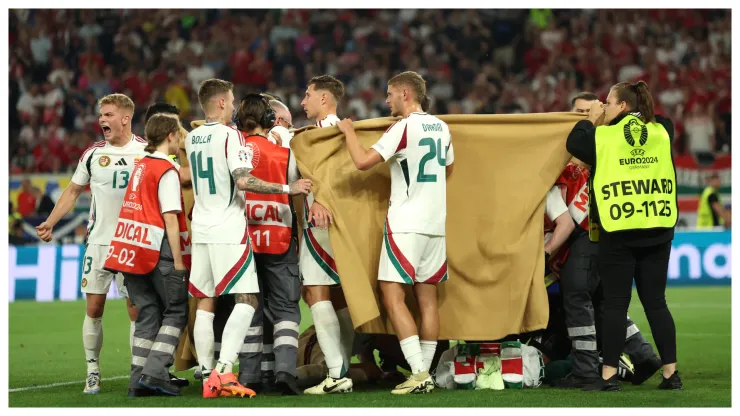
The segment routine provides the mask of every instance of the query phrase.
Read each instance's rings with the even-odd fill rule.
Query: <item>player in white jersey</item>
[[[81,288],[86,295],[86,314],[83,324],[83,342],[87,363],[87,379],[83,393],[94,394],[100,393],[100,377],[99,358],[103,340],[102,319],[106,297],[112,281],[115,276],[117,289],[126,297],[130,320],[130,342],[133,346],[133,334],[137,311],[128,298],[123,283],[123,276],[103,269],[130,176],[135,164],[145,153],[146,140],[132,134],[131,121],[134,111],[134,102],[124,94],[111,94],[100,99],[98,103],[100,108],[99,122],[105,139],[90,146],[83,154],[70,183],[61,196],[47,220],[36,228],[38,236],[44,241],[51,241],[53,226],[73,208],[77,199],[87,185],[91,187],[92,199],[88,229],[87,246],[84,254]]]
[[[199,101],[206,117],[206,123],[189,133],[186,139],[186,152],[190,165],[195,201],[191,222],[192,234],[192,265],[189,289],[192,296],[199,298],[194,331],[196,351],[203,374],[203,397],[210,398],[226,395],[254,396],[255,392],[239,384],[231,369],[243,344],[257,305],[259,289],[247,227],[244,192],[306,194],[310,189],[310,181],[301,179],[289,185],[283,185],[261,181],[250,174],[252,156],[240,131],[225,125],[231,122],[234,106],[233,84],[216,78],[202,81],[198,94]],[[219,362],[214,364],[214,339],[213,322],[216,296],[234,294],[236,304],[227,321],[222,338]]]
[[[411,367],[412,376],[393,390],[394,394],[428,393],[434,386],[428,371],[435,352],[439,330],[436,284],[448,280],[447,270],[445,232],[446,210],[446,178],[452,171],[454,156],[449,129],[445,122],[422,111],[421,103],[426,99],[426,86],[422,76],[410,71],[399,74],[388,81],[387,100],[392,116],[403,116],[401,120],[392,125],[372,148],[367,150],[360,144],[349,119],[342,120],[338,126],[345,135],[350,156],[358,169],[367,170],[384,161],[390,162],[391,182],[391,194],[379,267],[379,278],[383,301],[405,357]],[[421,327],[419,332],[406,304],[403,284],[412,284],[421,316]]]
[[[299,257],[299,266],[304,288],[304,299],[310,308],[320,346],[326,357],[328,372],[326,379],[318,385],[305,390],[305,394],[327,394],[351,392],[353,387],[352,380],[347,374],[350,367],[352,340],[354,336],[354,329],[347,307],[336,312],[330,296],[330,287],[340,283],[329,238],[328,228],[331,222],[331,214],[326,208],[316,201],[312,193],[306,197],[304,204],[304,218]],[[317,128],[334,126],[339,120],[336,114],[338,102],[344,97],[344,86],[340,80],[328,75],[321,75],[309,80],[304,99],[301,104],[308,117],[315,120]]]

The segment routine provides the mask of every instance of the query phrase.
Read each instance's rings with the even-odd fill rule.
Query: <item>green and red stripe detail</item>
[[[253,254],[251,244],[248,243],[243,254],[232,268],[228,271],[224,277],[216,287],[215,294],[217,296],[230,293],[229,292],[243,276],[248,269],[253,257]]]
[[[414,284],[415,276],[415,270],[411,264],[403,254],[400,249],[396,244],[393,238],[391,229],[390,229],[388,220],[386,217],[385,225],[384,242],[389,259],[406,284]]]
[[[335,262],[331,255],[324,250],[316,240],[311,230],[306,228],[304,231],[304,236],[308,250],[311,255],[317,263],[336,284],[340,284],[340,281]]]
[[[448,278],[448,269],[447,262],[446,260],[437,272],[423,283],[440,283],[446,281]]]

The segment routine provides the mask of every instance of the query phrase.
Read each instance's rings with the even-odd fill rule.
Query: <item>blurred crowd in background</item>
[[[10,10],[10,174],[73,172],[84,148],[103,137],[97,123],[96,99],[117,91],[131,96],[136,104],[133,132],[143,136],[143,112],[153,102],[168,102],[179,107],[184,124],[203,117],[197,101],[198,83],[213,76],[235,82],[237,100],[247,91],[266,91],[278,96],[290,107],[296,128],[310,123],[300,105],[308,78],[331,73],[345,83],[347,94],[338,111],[340,116],[357,120],[390,115],[385,102],[387,78],[403,70],[414,70],[425,76],[433,114],[491,114],[569,111],[570,99],[581,90],[593,91],[604,101],[610,86],[620,81],[646,80],[656,98],[656,111],[673,119],[676,129],[675,154],[693,154],[701,163],[710,163],[716,156],[730,152],[731,65],[731,27],[729,10],[198,10]]]

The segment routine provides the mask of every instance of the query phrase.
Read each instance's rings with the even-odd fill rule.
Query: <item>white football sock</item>
[[[420,344],[423,360],[423,366],[425,371],[429,371],[436,351],[437,341],[431,341],[421,340]]]
[[[424,371],[423,357],[418,335],[415,335],[400,341],[400,345],[405,358],[409,364],[414,375]]]
[[[310,308],[316,331],[318,341],[325,358],[325,362],[329,370],[329,375],[334,378],[339,378],[343,377],[348,369],[344,367],[344,360],[342,355],[340,335],[340,326],[337,315],[330,300],[316,303]]]
[[[221,351],[216,369],[220,374],[224,374],[232,372],[233,366],[242,347],[245,338],[249,329],[249,324],[252,320],[255,310],[252,306],[245,303],[237,303],[231,313],[224,328],[221,345]]]
[[[344,361],[345,368],[349,369],[351,363],[353,342],[355,333],[349,310],[348,308],[344,308],[336,312],[339,323],[340,331],[340,342],[342,354]]]
[[[85,314],[82,331],[83,339],[83,345],[87,362],[87,367],[88,373],[95,372],[99,372],[99,362],[100,352],[102,347],[103,337],[102,318],[91,318]]]
[[[214,313],[203,310],[197,310],[194,326],[194,342],[199,364],[202,370],[203,376],[207,377],[210,371],[215,367],[214,352],[214,331],[213,329]]]
[[[129,342],[130,340],[130,347],[132,353],[134,335],[135,329],[135,321],[131,321],[130,324],[130,337]]]

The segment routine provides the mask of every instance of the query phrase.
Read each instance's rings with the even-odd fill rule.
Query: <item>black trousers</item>
[[[145,276],[124,274],[124,282],[131,300],[137,307],[139,311],[135,326],[132,354],[132,361],[129,388],[139,388],[138,382],[142,374],[162,380],[169,380],[169,367],[174,363],[174,354],[179,343],[180,334],[187,323],[188,301],[187,284],[184,271],[175,271],[173,262],[161,260],[151,273]]]
[[[633,247],[604,237],[599,243],[597,261],[603,289],[603,357],[605,365],[617,367],[627,331],[627,312],[631,300],[633,279],[636,284],[638,295],[642,304],[663,364],[676,363],[676,331],[674,322],[665,299],[668,265],[671,247],[670,241],[648,247]]]
[[[582,233],[571,243],[568,257],[564,264],[560,278],[562,300],[568,336],[572,344],[571,354],[572,358],[572,373],[577,376],[587,378],[594,378],[598,376],[599,355],[597,347],[597,336],[594,307],[592,297],[599,283],[599,277],[595,266],[598,247],[589,241],[588,234]]]

